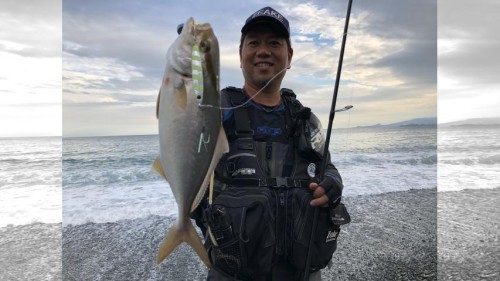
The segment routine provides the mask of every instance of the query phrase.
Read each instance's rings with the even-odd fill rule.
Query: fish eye
[[[209,52],[210,50],[210,43],[206,40],[202,40],[199,45],[200,51],[205,52]]]

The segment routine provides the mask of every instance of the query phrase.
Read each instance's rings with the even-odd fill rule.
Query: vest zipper
[[[275,190],[277,196],[276,201],[277,201],[276,228],[276,235],[277,238],[276,243],[276,254],[279,256],[286,256],[286,246],[287,218],[286,214],[287,208],[286,196],[287,190],[282,188]]]
[[[271,160],[272,158],[272,143],[270,142],[266,142],[266,158],[267,160]]]

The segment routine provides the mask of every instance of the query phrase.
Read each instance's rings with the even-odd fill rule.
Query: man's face
[[[248,31],[243,40],[240,52],[240,60],[246,85],[250,86],[256,89],[262,88],[272,77],[285,68],[290,65],[291,61],[292,55],[288,50],[286,39],[276,34],[267,26],[263,24],[258,24]],[[286,72],[284,72],[274,79],[272,83],[280,84]]]

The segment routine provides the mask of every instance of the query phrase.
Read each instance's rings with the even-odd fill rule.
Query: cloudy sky
[[[63,128],[65,136],[89,135],[146,134],[158,132],[154,113],[156,97],[163,73],[166,50],[176,37],[176,26],[191,16],[199,22],[209,22],[213,26],[221,47],[221,86],[243,86],[243,81],[239,65],[238,48],[241,26],[250,14],[266,5],[270,2],[254,0],[237,2],[217,1],[149,1],[145,2],[131,1],[63,1]],[[433,0],[417,1],[386,0],[380,1],[359,0],[354,3],[344,63],[338,105],[354,104],[352,112],[337,114],[336,127],[342,127],[395,122],[413,118],[436,116],[436,19],[437,4]],[[269,4],[287,17],[291,23],[292,41],[295,58],[282,86],[294,89],[303,103],[314,110],[326,126],[334,85],[347,1],[293,1],[285,0]]]
[[[199,22],[211,23],[219,40],[221,53],[221,86],[242,86],[243,82],[239,66],[238,47],[241,27],[247,17],[260,8],[270,5],[286,16],[291,24],[294,59],[282,86],[294,89],[303,103],[312,108],[326,126],[332,96],[344,21],[348,1],[258,1],[209,1],[191,0],[179,1],[157,0],[141,1],[125,0],[121,1],[101,0],[27,1],[30,5],[22,5],[22,1],[2,0],[0,7],[0,95],[0,136],[33,135],[59,135],[70,136],[156,134],[155,103],[164,68],[166,50],[176,37],[176,26],[191,16]],[[381,123],[385,124],[414,118],[439,116],[439,122],[496,115],[500,95],[491,95],[498,86],[494,77],[499,62],[496,53],[498,38],[492,30],[500,8],[494,1],[436,0],[354,0],[337,107],[353,104],[353,110],[337,114],[334,127],[348,127]],[[437,72],[439,72],[439,96],[437,82]]]
[[[60,136],[62,128],[61,123],[61,69],[61,2],[50,0],[24,1],[9,0],[0,0],[0,137],[23,136]]]
[[[478,0],[474,1],[460,0],[438,0],[439,13],[438,30],[439,40],[438,47],[438,104],[439,122],[441,123],[471,118],[500,117],[500,81],[499,77],[500,69],[500,38],[498,32],[500,9],[500,1],[494,0]]]

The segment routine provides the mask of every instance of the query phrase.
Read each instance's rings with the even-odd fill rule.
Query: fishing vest
[[[297,99],[292,90],[282,89],[281,93],[284,109],[274,113],[278,120],[274,123],[282,126],[267,127],[267,124],[256,124],[259,114],[266,114],[254,104],[248,103],[246,96],[240,88],[228,87],[221,92],[229,99],[229,106],[233,108],[228,117],[225,116],[224,124],[230,147],[229,152],[223,156],[216,169],[215,175],[217,180],[223,184],[236,186],[283,187],[308,187],[311,180],[316,174],[316,164],[321,158],[322,144],[317,144],[320,139],[317,135],[321,134],[320,129],[315,127],[319,122],[311,112],[309,108],[303,106]],[[316,124],[309,123],[312,115]]]
[[[310,181],[319,174],[315,166],[320,165],[324,142],[321,133],[321,127],[317,118],[297,100],[292,90],[282,89],[281,94],[283,102],[280,107],[272,109],[260,108],[254,103],[249,103],[242,89],[229,87],[222,90],[222,97],[228,104],[223,106],[232,108],[224,113],[223,122],[230,149],[220,160],[215,171],[214,201],[205,211],[204,216],[208,226],[207,232],[210,239],[206,240],[209,257],[214,268],[229,277],[245,280],[263,280],[272,275],[274,280],[283,278],[274,276],[272,265],[279,260],[284,260],[290,263],[292,272],[296,272],[298,277],[305,268],[305,256],[307,255],[314,212],[310,204],[312,192],[309,188]],[[330,220],[328,208],[321,208],[318,217],[318,226],[313,241],[310,271],[314,272],[326,266],[336,248],[336,240],[340,228]]]

